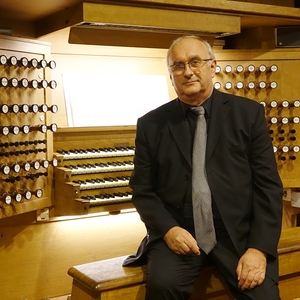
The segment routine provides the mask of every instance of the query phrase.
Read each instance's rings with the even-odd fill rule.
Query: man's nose
[[[190,66],[188,62],[186,62],[184,68],[184,75],[186,76],[190,76],[194,74],[194,72]]]

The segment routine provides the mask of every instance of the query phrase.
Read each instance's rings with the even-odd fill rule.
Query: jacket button
[[[190,176],[189,175],[185,175],[184,178],[186,181],[190,179]]]

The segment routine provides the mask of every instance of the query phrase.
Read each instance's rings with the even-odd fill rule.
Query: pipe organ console
[[[56,86],[45,78],[51,79],[49,69],[53,69],[56,65],[54,61],[48,60],[50,53],[50,45],[46,44],[32,43],[26,40],[8,37],[0,37],[0,182],[0,219],[11,216],[52,206],[51,192],[53,167],[57,165],[57,161],[52,157],[53,151],[53,134],[56,130],[56,124],[51,122],[53,113],[57,112],[57,106],[51,104],[51,96],[48,90]]]
[[[117,213],[123,209],[132,208],[129,180],[133,167],[135,126],[123,126],[72,128],[58,128],[51,118],[58,110],[57,105],[51,103],[51,91],[57,87],[57,82],[51,78],[51,70],[56,67],[56,62],[50,59],[50,48],[48,44],[40,44],[9,37],[0,38],[0,179],[1,183],[0,194],[0,218],[49,207],[53,208],[51,216],[82,215],[99,212]],[[271,54],[271,58],[257,59],[266,53],[251,51],[221,51],[217,54],[218,64],[214,81],[214,87],[228,93],[244,96],[260,103],[264,106],[267,123],[280,175],[285,189],[300,189],[300,169],[298,165],[300,160],[300,98],[297,81],[291,71],[300,61],[276,58]]]
[[[93,128],[79,128],[59,129],[54,135],[54,155],[58,162],[58,166],[55,171],[55,215],[81,215],[99,212],[107,211],[111,213],[117,213],[123,209],[132,208],[131,199],[131,190],[128,185],[133,166],[135,130],[133,127],[116,128],[111,127],[98,127]]]

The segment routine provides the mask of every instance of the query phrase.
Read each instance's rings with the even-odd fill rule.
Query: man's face
[[[199,105],[211,95],[213,88],[213,83],[212,79],[215,75],[216,61],[214,60],[202,61],[200,60],[211,59],[205,44],[198,40],[190,38],[186,38],[173,46],[169,57],[168,66],[176,65],[174,70],[174,67],[169,68],[170,77],[173,86],[180,100],[190,105]],[[197,64],[198,61],[202,62]]]

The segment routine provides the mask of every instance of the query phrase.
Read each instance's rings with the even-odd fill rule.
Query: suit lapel
[[[189,130],[188,121],[184,118],[180,104],[179,100],[177,98],[176,100],[172,100],[174,101],[174,105],[167,111],[169,117],[168,124],[170,131],[173,136],[176,143],[179,149],[183,155],[190,166],[191,166],[191,159],[190,146],[192,141],[190,139],[189,135],[185,134]]]
[[[228,98],[223,96],[224,95],[216,90],[214,90],[212,107],[211,111],[210,122],[208,130],[207,151],[206,156],[206,160],[208,161],[212,155],[215,149],[225,123],[228,117],[230,111],[230,107]]]
[[[207,151],[206,158],[208,162],[213,153],[216,147],[224,125],[228,117],[230,110],[230,106],[228,102],[228,98],[223,96],[223,94],[215,90],[213,96],[213,100],[210,119],[210,123],[208,131]],[[189,136],[184,133],[188,132],[189,128],[187,120],[183,116],[182,111],[179,100],[177,99],[172,101],[174,105],[170,106],[167,110],[168,119],[167,123],[177,145],[179,149],[183,155],[190,166],[192,166],[191,157],[191,149],[192,141]]]

